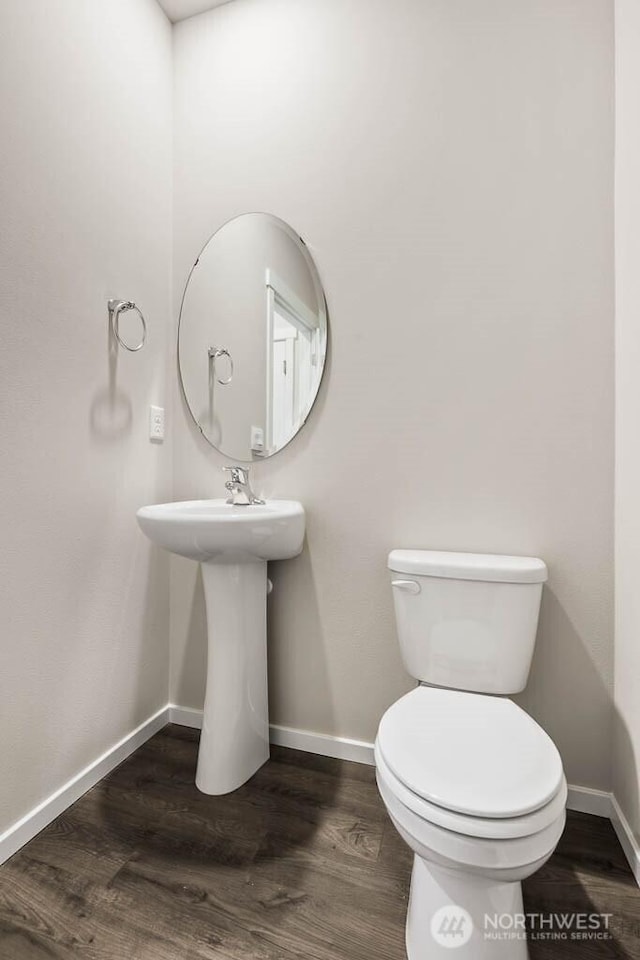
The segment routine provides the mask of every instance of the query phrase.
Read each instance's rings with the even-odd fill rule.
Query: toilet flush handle
[[[414,595],[418,594],[422,591],[419,583],[413,580],[407,580],[403,579],[401,580],[393,580],[391,585],[395,588]]]

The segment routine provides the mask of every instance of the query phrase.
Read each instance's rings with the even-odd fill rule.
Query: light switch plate
[[[151,405],[149,412],[149,440],[156,442],[163,442],[165,434],[165,411],[162,407]]]
[[[260,454],[264,452],[264,431],[261,427],[253,425],[251,426],[250,439],[250,448],[252,452]]]

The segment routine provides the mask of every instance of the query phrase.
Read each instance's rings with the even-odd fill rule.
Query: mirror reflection
[[[180,376],[189,411],[208,442],[234,460],[249,461],[270,456],[286,445],[304,425],[317,395],[324,368],[327,339],[327,319],[325,299],[316,268],[304,242],[288,224],[270,214],[254,213],[240,216],[226,223],[211,237],[194,264],[186,286],[181,309],[178,340]]]

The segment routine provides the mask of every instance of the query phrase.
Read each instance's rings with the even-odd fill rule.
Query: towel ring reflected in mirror
[[[225,357],[228,359],[229,367],[229,375],[226,379],[218,377],[216,378],[218,383],[225,386],[230,384],[233,378],[234,370],[234,364],[233,359],[229,351],[225,348],[213,347],[209,347],[208,354],[209,361],[215,374],[216,360],[221,357]]]

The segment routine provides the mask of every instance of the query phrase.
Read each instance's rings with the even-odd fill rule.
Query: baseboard
[[[374,765],[374,749],[373,744],[368,742],[316,733],[277,725],[270,725],[270,740],[272,744],[339,759],[370,765]]]
[[[568,790],[567,808],[573,811],[585,813],[610,819],[612,815],[612,795],[604,791],[594,789],[581,786],[569,785]]]
[[[75,776],[6,831],[0,835],[0,864],[4,862],[86,792],[169,722],[197,729],[202,729],[202,710],[167,704]],[[277,725],[270,725],[270,739],[272,744],[321,755],[370,765],[374,764],[374,748],[372,743]],[[607,792],[569,784],[567,805],[568,809],[610,819],[638,884],[640,885],[640,846],[614,796]]]
[[[270,724],[270,740],[273,744],[331,757],[374,765],[374,747],[373,743],[311,732],[306,730]],[[605,817],[611,817],[611,794],[594,789],[578,786],[569,786],[567,805],[568,809]],[[184,726],[202,729],[202,711],[192,708],[185,708],[170,704],[169,709],[171,722]]]
[[[611,821],[632,871],[639,886],[640,886],[640,846],[631,828],[615,797],[616,796],[612,796],[612,806]]]
[[[4,832],[0,836],[0,864],[3,863],[99,781],[169,722],[169,709],[165,706],[130,733],[123,738]]]
[[[198,709],[181,707],[169,703],[168,708],[169,718],[170,722],[182,726],[189,727],[195,729],[202,729],[203,717],[203,711]]]
[[[372,765],[374,765],[373,744],[364,741],[327,735],[289,727],[270,724],[270,740],[271,744],[329,757]],[[171,704],[169,708],[170,722],[197,729],[202,729],[202,710],[186,708]]]

